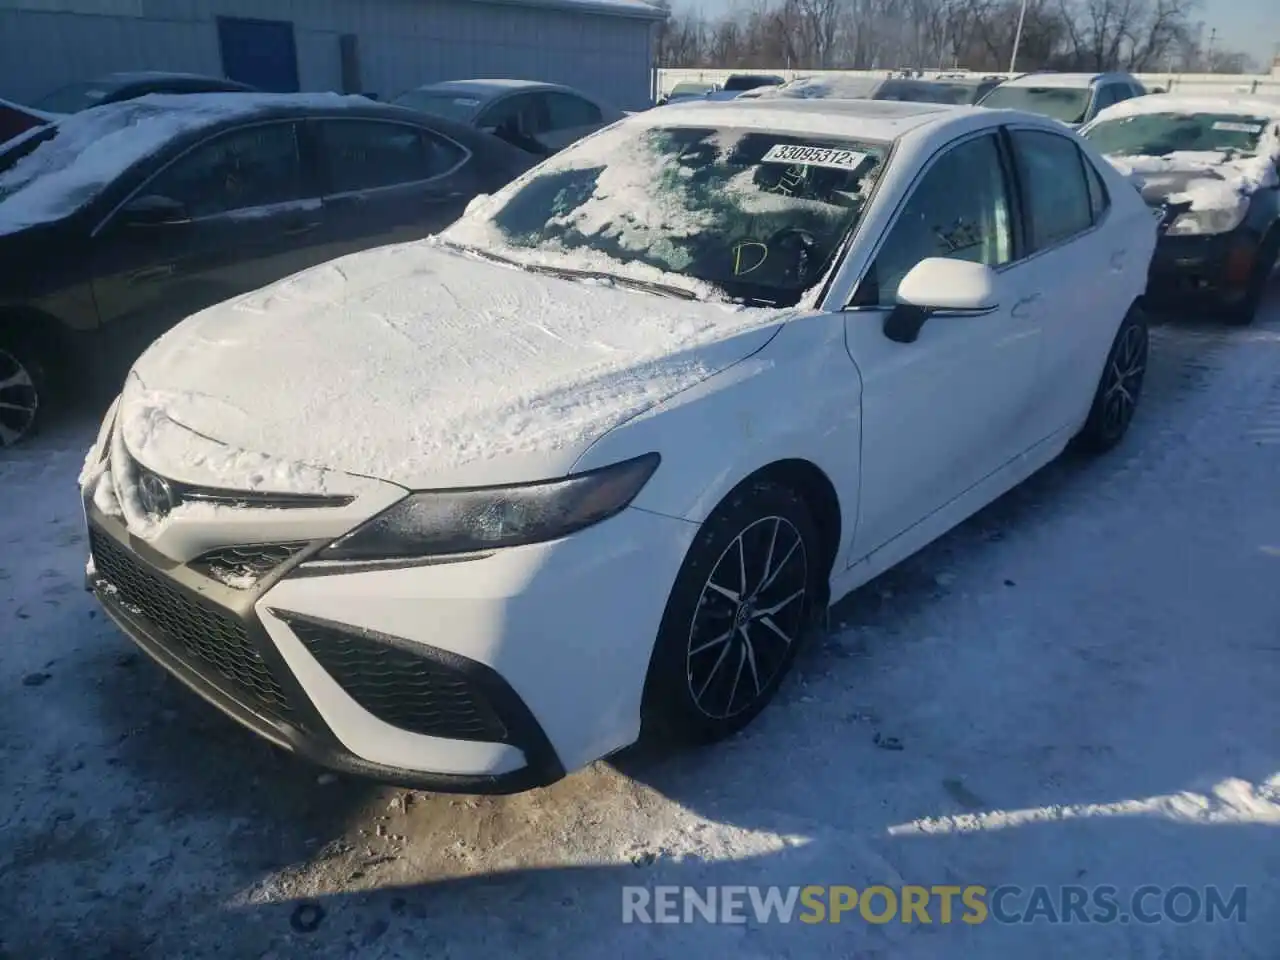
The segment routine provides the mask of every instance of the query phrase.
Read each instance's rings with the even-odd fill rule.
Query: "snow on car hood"
[[[607,286],[559,279],[494,264],[426,240],[352,254],[192,316],[159,339],[136,363],[120,403],[123,434],[133,455],[152,469],[184,481],[211,486],[309,491],[320,486],[316,471],[335,470],[394,482],[410,488],[529,481],[561,475],[604,432],[762,348],[790,312],[679,300]],[[273,459],[245,476],[243,450]],[[213,457],[194,438],[223,445],[236,455]]]
[[[1149,203],[1174,202],[1189,202],[1192,210],[1234,210],[1245,204],[1257,190],[1277,185],[1277,173],[1274,159],[1269,155],[1234,158],[1223,152],[1174,152],[1162,157],[1108,155],[1108,159],[1117,170],[1134,182]]]

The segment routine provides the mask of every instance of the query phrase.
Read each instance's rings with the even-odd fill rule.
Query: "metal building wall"
[[[303,90],[328,90],[341,88],[340,35],[357,34],[363,89],[388,98],[411,86],[443,79],[510,77],[561,82],[580,87],[625,109],[637,109],[650,101],[652,24],[643,19],[454,0],[0,0],[0,96],[20,101],[33,99],[61,84],[115,70],[160,69],[222,74],[215,17],[229,16],[294,22],[300,82]]]

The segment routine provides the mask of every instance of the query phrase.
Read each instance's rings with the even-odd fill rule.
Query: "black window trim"
[[[882,304],[854,304],[853,301],[874,265],[887,237],[896,225],[906,205],[912,197],[923,179],[944,155],[968,142],[985,137],[994,138],[1005,180],[1006,199],[1009,205],[1012,246],[1012,258],[1006,263],[990,268],[998,274],[1025,261],[1024,218],[1020,183],[1017,177],[1017,168],[1003,124],[967,132],[941,146],[922,164],[896,204],[888,224],[880,233],[862,269],[850,287],[845,302],[838,312],[882,312],[892,308]]]
[[[1080,168],[1080,175],[1084,181],[1086,200],[1089,196],[1088,173],[1083,164],[1090,162],[1071,135],[1029,124],[1013,123],[1005,127],[1009,143],[1009,154],[1019,178],[1019,195],[1023,194],[1026,186],[1022,184],[1013,137],[1016,132],[1035,132],[1058,138],[1068,143],[1075,151]],[[1095,232],[1106,220],[1111,211],[1110,193],[1105,191],[1105,181],[1102,181],[1107,200],[1107,209],[1102,219],[1094,220],[1091,202],[1089,212],[1090,226],[1041,249],[1031,250],[1032,220],[1029,203],[1024,205],[1024,216],[1027,246],[1023,250],[1025,260],[1031,260]]]
[[[303,179],[304,195],[316,185],[308,182],[306,150],[302,130],[305,120],[297,117],[272,117],[258,119],[245,123],[222,127],[210,132],[199,140],[189,145],[149,174],[102,218],[90,234],[91,239],[96,238],[128,203],[138,196],[157,178],[194,151],[224,136],[263,126],[285,124],[293,125],[299,161],[299,169]],[[201,223],[249,209],[260,210],[273,210],[304,205],[311,205],[318,209],[321,203],[321,195],[317,193],[313,196],[303,196],[296,199],[272,204],[241,208],[233,211],[225,211],[192,219],[190,223]]]
[[[309,117],[308,121],[315,125],[315,139],[319,168],[323,171],[318,195],[321,200],[343,199],[358,196],[377,196],[385,192],[426,185],[453,175],[472,159],[473,153],[469,148],[450,137],[424,125],[396,118],[361,116],[330,116]],[[334,121],[391,124],[413,129],[421,135],[432,136],[455,146],[462,154],[462,158],[445,172],[421,179],[339,192],[331,190],[332,180],[328,154],[324,139],[323,125]]]

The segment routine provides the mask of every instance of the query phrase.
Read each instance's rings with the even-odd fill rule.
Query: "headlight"
[[[1175,219],[1167,231],[1167,235],[1209,235],[1226,233],[1232,231],[1242,223],[1248,210],[1248,202],[1242,202],[1232,209],[1214,209],[1184,212]]]
[[[559,480],[508,487],[489,487],[413,493],[316,555],[318,561],[399,560],[484,551],[554,540],[602,521],[620,512],[635,498],[661,462],[657,452]]]

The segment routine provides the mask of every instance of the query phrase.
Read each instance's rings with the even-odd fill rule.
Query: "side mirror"
[[[121,222],[130,226],[152,226],[183,223],[190,219],[184,204],[171,198],[159,195],[146,195],[135,198],[119,212]]]
[[[937,314],[961,314],[976,315],[990,312],[999,306],[998,277],[991,268],[983,264],[947,258],[928,258],[916,264],[900,281],[896,296],[898,303],[885,320],[884,333],[889,339],[902,343],[915,343],[925,322]]]

